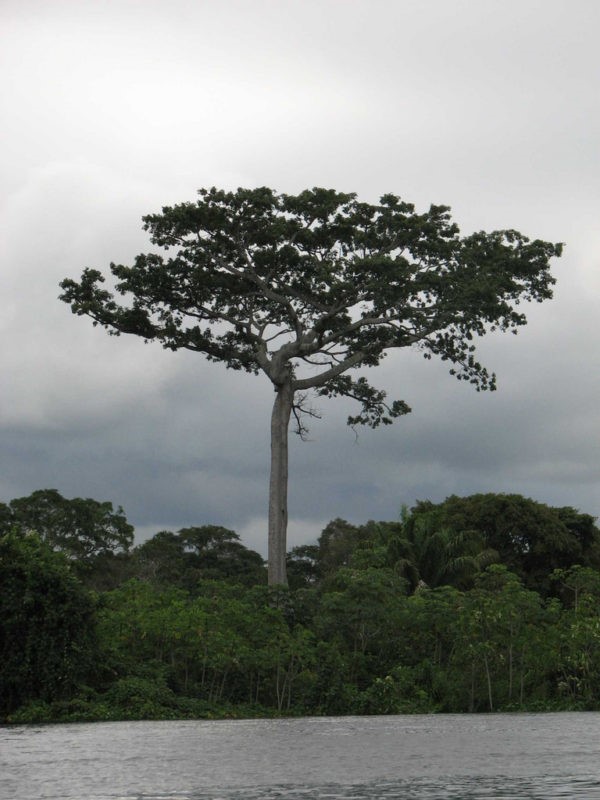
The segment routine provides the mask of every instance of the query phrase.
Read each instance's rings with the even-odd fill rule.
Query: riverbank
[[[0,720],[0,724],[18,725],[27,724],[146,721],[228,720],[274,719],[329,716],[325,713],[298,709],[282,711],[262,706],[226,704],[221,705],[194,698],[173,696],[172,701],[164,706],[140,697],[126,706],[110,706],[102,697],[92,700],[75,697],[67,701],[54,701],[49,703],[38,701],[26,705]],[[555,701],[543,703],[532,703],[522,707],[509,707],[497,709],[494,713],[543,713],[596,712],[600,710],[600,703],[591,704],[587,707],[583,704]],[[444,714],[440,709],[432,708],[426,711],[412,712],[412,714]],[[338,716],[375,716],[371,714],[360,714],[350,712]],[[488,710],[480,714],[490,714]],[[388,715],[397,715],[396,711]]]

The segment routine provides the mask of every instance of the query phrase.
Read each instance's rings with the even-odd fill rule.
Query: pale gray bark
[[[286,542],[288,511],[287,506],[288,466],[288,430],[294,394],[290,380],[276,387],[276,395],[271,418],[271,466],[269,496],[268,567],[268,582],[270,586],[287,584],[286,567]]]

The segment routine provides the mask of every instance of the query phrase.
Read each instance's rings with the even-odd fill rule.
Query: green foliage
[[[493,532],[501,542],[511,519],[518,534],[507,554],[526,556],[525,535],[537,546],[542,535],[540,520],[559,521],[578,542],[584,560],[597,544],[594,521],[572,509],[553,509],[513,496],[474,496],[439,504],[421,503],[398,522],[370,522],[360,527],[338,519],[327,525],[317,544],[300,547],[289,556],[299,588],[267,587],[261,567],[253,586],[245,565],[259,566],[233,532],[212,525],[161,533],[135,551],[128,564],[138,576],[92,598],[71,560],[34,534],[16,530],[0,536],[0,718],[12,722],[139,719],[210,718],[291,714],[364,714],[583,709],[600,708],[600,570],[580,563],[554,569],[543,581],[550,593],[531,588],[527,567],[533,563],[536,586],[540,584],[536,563],[521,557],[522,576],[503,563],[486,564],[489,508],[505,510]],[[558,528],[552,527],[543,546],[549,548]],[[416,580],[409,579],[405,564],[412,564]]]
[[[439,530],[448,529],[452,534],[472,537],[478,534],[489,554],[495,553],[499,561],[522,578],[528,587],[547,595],[552,589],[549,577],[553,570],[568,568],[575,564],[599,569],[600,532],[589,515],[582,515],[572,509],[556,509],[515,494],[479,494],[463,498],[452,496],[440,504],[420,503],[413,509],[409,524],[416,526],[423,520],[433,521]]]
[[[514,330],[526,323],[525,315],[514,307],[520,299],[541,301],[552,296],[548,260],[561,254],[562,245],[530,240],[516,231],[481,232],[462,238],[446,206],[434,206],[419,215],[412,205],[389,193],[374,206],[357,200],[355,195],[317,188],[292,196],[262,188],[232,192],[201,188],[197,202],[182,203],[143,218],[152,243],[167,252],[166,258],[156,252],[138,255],[133,266],[110,264],[117,294],[133,298],[130,306],[120,305],[103,285],[105,279],[98,270],[86,269],[78,282],[65,278],[61,297],[77,315],[86,315],[115,334],[129,333],[160,342],[166,348],[195,350],[234,369],[266,373],[276,384],[284,360],[296,372],[303,361],[314,359],[325,368],[318,380],[298,379],[295,389],[317,387],[322,395],[347,395],[360,401],[363,411],[348,421],[376,426],[410,410],[401,400],[387,406],[384,393],[371,387],[363,377],[356,380],[344,374],[348,369],[378,364],[388,348],[420,344],[426,356],[436,355],[455,364],[451,372],[481,389],[494,388],[494,378],[474,359],[473,337],[491,329]],[[276,334],[286,338],[270,351]],[[269,352],[277,353],[277,359],[269,360]]]
[[[578,611],[580,603],[593,604],[600,596],[600,572],[588,567],[577,564],[568,569],[555,569],[550,577],[560,587],[559,593],[564,603],[573,606],[575,611]]]
[[[388,558],[398,572],[406,577],[413,589],[423,585],[432,588],[444,585],[451,585],[460,588],[470,588],[476,575],[488,565],[498,560],[498,553],[488,546],[482,534],[476,530],[456,530],[444,525],[436,511],[422,511],[421,513],[409,515],[395,535],[389,538],[387,546]]]
[[[0,535],[0,682],[0,716],[11,712],[23,704],[33,701],[48,701],[72,696],[80,682],[92,674],[96,650],[93,600],[74,575],[65,557],[55,552],[35,534],[20,535],[17,531]]]
[[[157,678],[149,679],[133,676],[121,678],[111,685],[104,696],[104,700],[111,708],[118,709],[120,717],[124,719],[154,719],[169,716],[178,717],[176,695],[164,682]]]
[[[500,707],[523,704],[524,697],[542,691],[544,683],[537,667],[535,685],[530,684],[532,663],[545,650],[539,634],[544,630],[544,617],[541,599],[538,594],[524,588],[516,575],[510,573],[504,565],[492,565],[480,576],[476,588],[466,595],[458,624],[457,636],[459,644],[453,658],[463,675],[468,677],[461,688],[464,703],[468,696],[468,709],[493,711]]]
[[[417,670],[409,666],[396,666],[389,674],[382,678],[378,677],[373,682],[361,695],[357,702],[360,712],[366,714],[395,714],[428,713],[436,710],[432,701],[423,687]]]
[[[344,520],[338,518],[329,523],[324,529],[319,538],[317,560],[320,577],[326,577],[335,573],[339,568],[348,566],[352,555],[359,543],[361,538],[360,529]]]
[[[161,584],[177,585],[191,591],[201,580],[229,580],[248,586],[266,582],[266,572],[263,559],[259,554],[245,547],[235,532],[219,526],[208,525],[181,529],[178,533],[163,530],[133,550],[132,558],[134,575]]]
[[[114,511],[112,503],[80,498],[66,499],[53,489],[34,491],[30,496],[14,499],[4,506],[0,515],[0,530],[15,530],[24,534],[34,531],[55,550],[59,550],[89,569],[93,567],[95,559],[111,556],[117,551],[128,551],[133,541],[134,529],[127,521],[121,508]]]
[[[301,545],[293,548],[287,555],[287,568],[288,582],[290,589],[295,590],[313,585],[317,582],[319,575],[317,565],[319,554],[319,549],[317,545]]]

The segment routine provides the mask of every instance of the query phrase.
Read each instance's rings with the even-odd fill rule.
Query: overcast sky
[[[496,335],[480,341],[479,358],[498,375],[498,392],[480,394],[449,376],[446,364],[427,362],[411,349],[393,354],[370,377],[375,385],[412,406],[413,412],[386,429],[360,431],[358,439],[344,423],[353,406],[341,400],[319,400],[322,421],[313,421],[310,442],[292,441],[290,472],[290,546],[314,540],[329,519],[396,519],[403,504],[482,492],[515,492],[552,505],[569,505],[600,516],[600,248],[600,4],[595,0],[169,0],[2,0],[0,7],[0,101],[3,115],[0,160],[0,371],[0,500],[5,501],[45,488],[122,505],[141,539],[160,530],[212,523],[234,528],[248,546],[266,552],[269,414],[273,393],[266,379],[230,372],[196,354],[170,353],[128,337],[112,338],[57,300],[61,278],[78,277],[85,266],[106,270],[110,261],[128,263],[149,245],[140,218],[170,203],[194,200],[198,187],[268,186],[291,194],[316,185],[351,192],[372,203],[389,191],[425,210],[432,202],[450,205],[463,233],[512,227],[531,237],[567,243],[563,258],[554,262],[555,299],[528,309],[529,325],[516,336]]]

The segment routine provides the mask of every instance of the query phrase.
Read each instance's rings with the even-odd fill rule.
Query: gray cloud
[[[338,515],[356,521],[397,517],[402,503],[481,491],[515,491],[555,505],[573,505],[599,515],[599,268],[600,167],[597,156],[600,61],[596,41],[600,9],[592,0],[469,3],[368,1],[246,2],[229,0],[216,4],[146,2],[9,2],[0,11],[5,42],[0,59],[0,95],[9,107],[1,155],[0,332],[0,446],[5,466],[0,483],[0,500],[44,488],[121,503],[142,537],[160,529],[213,522],[235,528],[251,546],[264,550],[271,389],[262,379],[227,371],[192,354],[172,354],[125,337],[109,337],[57,301],[59,280],[91,265],[105,270],[110,260],[126,263],[148,246],[140,217],[167,204],[193,198],[199,186],[269,185],[288,193],[319,184],[356,192],[369,201],[391,190],[418,204],[449,203],[463,231],[515,227],[532,236],[568,243],[564,258],[555,265],[556,299],[528,310],[530,324],[517,336],[491,336],[481,341],[480,358],[499,374],[499,392],[480,395],[449,377],[444,364],[427,363],[414,351],[392,354],[370,378],[414,409],[391,428],[354,434],[344,425],[351,406],[343,401],[318,401],[324,419],[313,423],[310,442],[291,441],[290,543],[311,540],[328,520]]]

